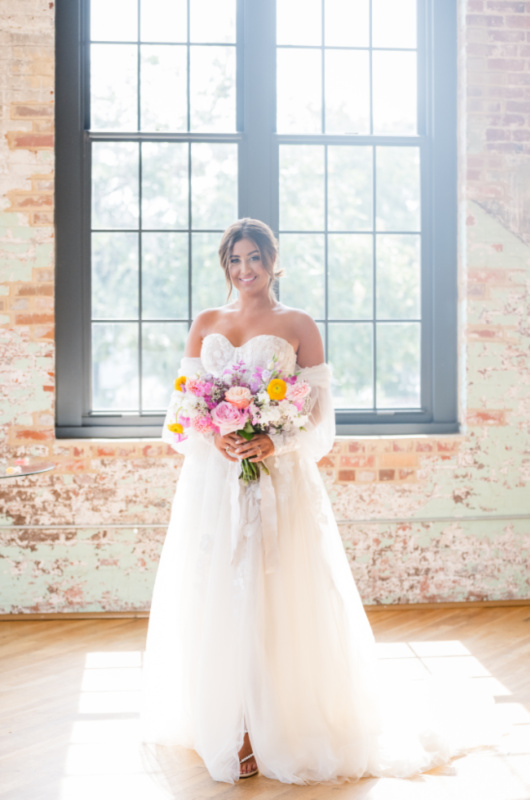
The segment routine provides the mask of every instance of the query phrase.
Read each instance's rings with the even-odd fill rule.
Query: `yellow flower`
[[[270,381],[267,387],[267,392],[269,396],[272,400],[283,400],[286,394],[287,386],[285,381],[281,379],[274,379]]]
[[[180,434],[183,433],[184,429],[182,425],[178,423],[174,423],[172,424],[168,424],[167,427],[171,432]]]
[[[187,380],[185,376],[179,376],[175,381],[174,387],[176,391],[181,391],[182,393],[182,384],[185,384]]]

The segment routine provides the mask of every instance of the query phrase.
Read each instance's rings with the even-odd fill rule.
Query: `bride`
[[[331,508],[316,462],[332,448],[335,431],[329,372],[316,323],[305,313],[278,303],[272,287],[279,276],[276,239],[266,224],[246,217],[230,226],[222,237],[219,253],[229,289],[239,291],[235,302],[200,313],[191,325],[180,375],[217,374],[236,362],[267,368],[274,356],[284,373],[298,372],[311,386],[311,414],[305,429],[291,434],[257,434],[248,442],[235,433],[223,436],[190,431],[187,440],[177,443],[165,424],[163,438],[185,455],[154,589],[146,649],[142,721],[144,741],[196,749],[214,779],[231,783],[258,773],[288,783],[336,781],[371,775],[405,777],[445,761],[461,747],[440,722],[411,720],[409,707],[392,727],[376,676],[373,636],[351,573]],[[245,485],[239,478],[241,458],[265,463],[271,473],[266,485]]]

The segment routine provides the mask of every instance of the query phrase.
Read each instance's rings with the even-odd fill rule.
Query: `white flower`
[[[278,404],[281,410],[286,419],[293,420],[299,415],[299,412],[295,405],[288,400],[283,400]]]
[[[197,397],[190,394],[184,394],[184,396],[181,395],[180,410],[188,417],[193,418],[204,415],[208,410],[206,403],[203,398]]]
[[[282,423],[282,415],[279,406],[270,406],[262,408],[260,418],[261,416],[261,423],[267,425],[271,425],[276,426]]]
[[[305,426],[310,416],[306,415],[300,415],[299,417],[294,420],[294,425],[299,428],[301,428]]]
[[[266,391],[262,391],[257,394],[257,402],[262,406],[266,406],[270,405],[270,398],[267,392]]]

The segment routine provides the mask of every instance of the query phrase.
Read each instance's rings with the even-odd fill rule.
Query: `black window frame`
[[[422,410],[358,411],[336,410],[338,435],[386,435],[438,434],[458,432],[457,364],[457,17],[456,0],[418,0],[418,136],[402,137],[324,134],[312,135],[277,134],[275,130],[275,3],[238,0],[237,27],[238,31],[237,58],[238,131],[233,134],[134,134],[133,141],[229,141],[239,143],[238,188],[239,215],[265,220],[277,233],[279,220],[278,154],[281,143],[349,145],[386,144],[409,146],[416,143],[422,150],[421,196],[422,200],[422,347],[421,352]],[[91,414],[88,406],[90,379],[90,169],[89,156],[91,140],[131,140],[131,136],[89,132],[88,119],[88,0],[58,0],[56,7],[56,344],[57,372],[56,438],[116,438],[159,437],[164,415]]]

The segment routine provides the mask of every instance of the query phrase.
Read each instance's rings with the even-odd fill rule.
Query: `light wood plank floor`
[[[368,613],[376,635],[380,659],[393,670],[415,677],[419,671],[462,676],[466,680],[482,681],[495,696],[497,713],[506,721],[507,732],[495,750],[477,751],[454,760],[446,766],[410,780],[370,779],[334,786],[290,786],[259,776],[233,786],[212,781],[198,756],[188,751],[170,752],[158,747],[155,762],[138,745],[139,682],[147,621],[131,619],[0,622],[0,738],[0,798],[21,800],[188,800],[248,798],[263,800],[311,800],[331,798],[350,800],[530,800],[530,607],[468,608],[451,609],[374,610]]]

